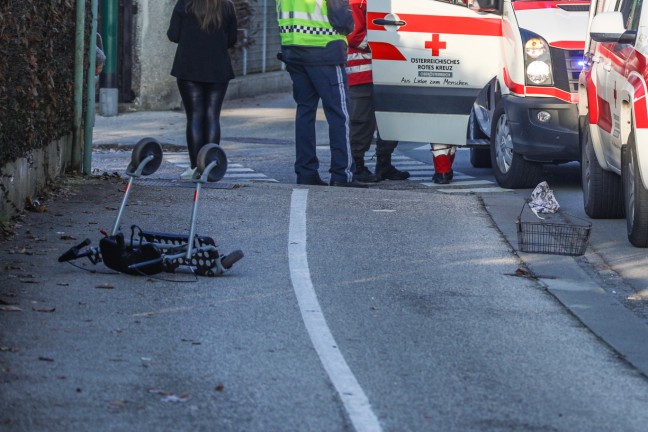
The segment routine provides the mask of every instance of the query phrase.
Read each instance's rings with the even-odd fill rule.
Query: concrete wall
[[[138,98],[134,105],[139,109],[146,110],[172,109],[180,106],[180,101],[174,78],[169,74],[171,69],[175,51],[175,45],[169,41],[166,35],[171,14],[177,0],[138,0],[138,12],[135,18],[133,89]]]
[[[48,147],[34,151],[26,157],[17,160],[2,167],[0,179],[0,221],[5,221],[21,212],[25,207],[25,202],[28,197],[32,198],[50,182],[63,173],[70,158],[72,147],[73,137],[70,135],[51,143]]]

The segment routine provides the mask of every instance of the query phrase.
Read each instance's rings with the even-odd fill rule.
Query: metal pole
[[[95,112],[95,102],[96,80],[95,76],[96,64],[96,51],[97,45],[96,41],[97,27],[98,0],[91,0],[91,17],[92,21],[89,45],[89,67],[87,73],[87,80],[88,84],[86,114],[84,141],[83,173],[88,175],[91,174],[92,154],[92,140]]]
[[[263,13],[262,36],[262,73],[266,73],[266,66],[267,44],[267,25],[268,27],[267,18],[267,0],[263,0]]]
[[[102,116],[116,116],[118,113],[118,96],[117,73],[118,6],[118,0],[103,0],[103,15],[102,13],[104,51],[106,56],[103,73],[101,77],[100,94],[100,108]]]
[[[76,0],[76,26],[75,43],[74,96],[74,124],[73,143],[71,159],[71,164],[74,170],[80,171],[81,165],[82,129],[83,93],[83,73],[84,51],[85,10],[85,0]]]

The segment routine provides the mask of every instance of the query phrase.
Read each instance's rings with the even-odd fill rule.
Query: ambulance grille
[[[589,4],[572,5],[562,4],[563,5],[558,5],[557,7],[563,10],[571,12],[588,12],[590,7]]]
[[[584,50],[569,50],[554,48],[550,48],[553,68],[554,83],[557,88],[572,93],[578,92],[578,82],[580,71],[582,70]]]

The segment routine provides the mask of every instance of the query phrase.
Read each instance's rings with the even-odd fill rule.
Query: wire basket
[[[522,214],[527,207],[528,200],[523,206],[519,216],[516,222],[519,251],[525,252],[575,256],[583,255],[586,249],[588,240],[591,232],[592,224],[583,220],[583,224],[549,222],[550,219],[545,219],[538,221],[522,221]],[[558,211],[554,216],[559,215]],[[530,209],[527,212],[532,213]]]

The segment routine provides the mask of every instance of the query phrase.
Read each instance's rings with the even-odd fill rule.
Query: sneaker
[[[180,175],[180,179],[183,180],[192,180],[195,172],[196,172],[196,168],[193,168],[189,167]]]
[[[451,171],[447,173],[435,173],[432,178],[432,182],[439,184],[449,184],[451,181],[453,177],[453,172]]]
[[[377,182],[379,181],[377,177],[373,174],[371,172],[366,166],[363,166],[353,174],[354,180],[364,183],[372,183]]]

